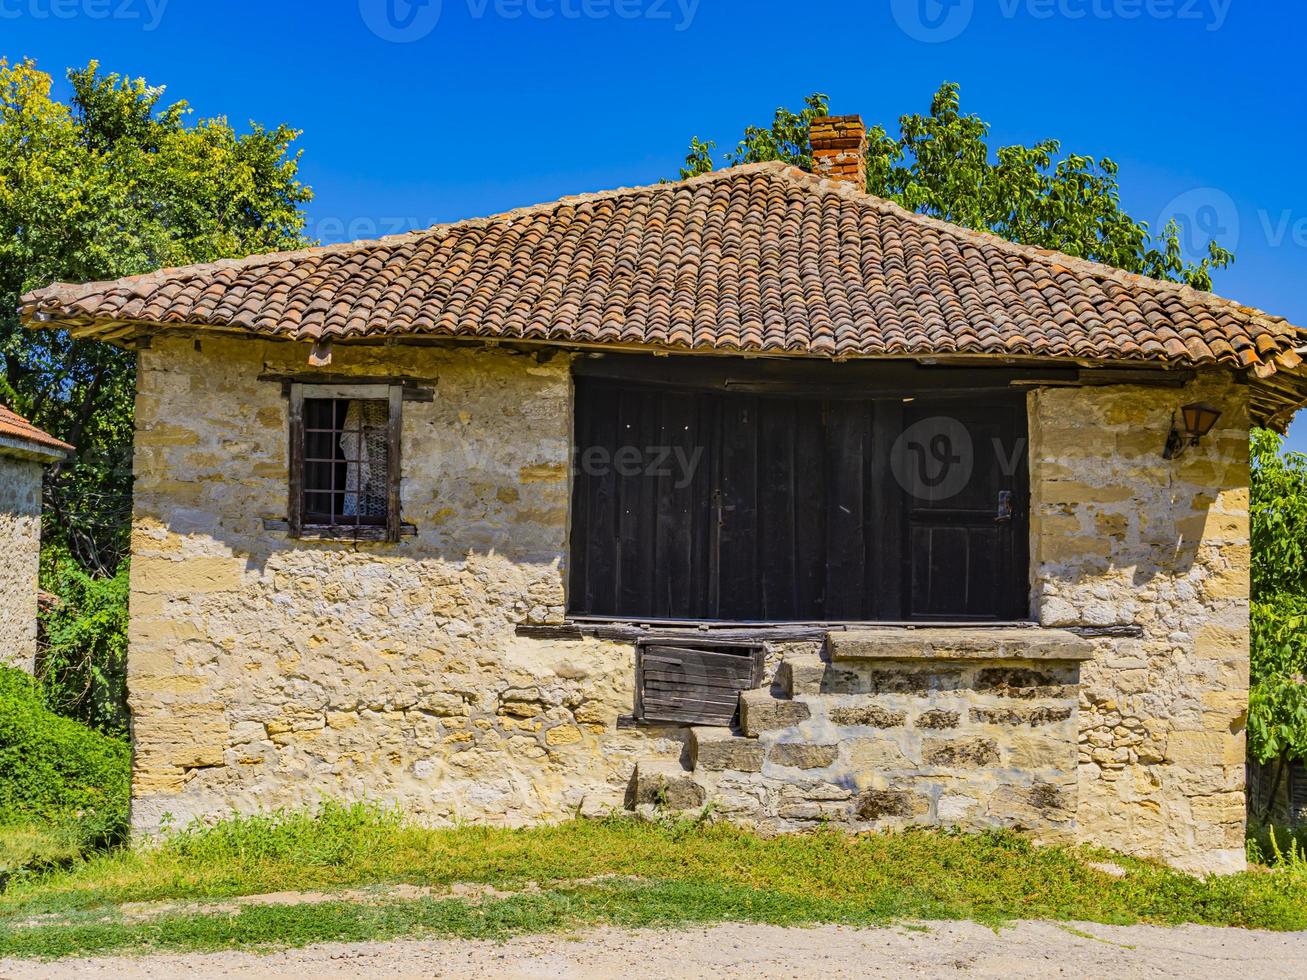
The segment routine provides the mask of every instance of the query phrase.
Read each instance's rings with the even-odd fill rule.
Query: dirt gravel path
[[[1307,974],[1307,933],[1274,933],[1190,926],[1173,928],[1025,922],[998,932],[967,921],[874,929],[827,927],[804,929],[749,925],[731,925],[670,931],[600,929],[577,935],[524,936],[502,943],[457,940],[327,944],[263,956],[238,952],[87,959],[45,963],[0,960],[0,978],[149,978],[356,977],[379,978],[452,976],[504,980],[552,978],[679,978],[746,975],[755,980],[819,976],[825,978],[926,976],[993,977],[1177,977],[1300,978]]]

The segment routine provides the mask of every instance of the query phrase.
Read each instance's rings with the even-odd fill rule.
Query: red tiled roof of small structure
[[[306,341],[420,334],[677,350],[855,357],[901,357],[964,354],[1119,362],[1158,362],[1171,366],[1227,365],[1263,379],[1299,368],[1307,349],[1307,332],[1285,320],[1210,294],[977,232],[906,211],[842,181],[823,179],[777,162],[730,168],[685,181],[598,193],[382,239],[177,268],[106,283],[57,284],[22,297],[23,316],[110,338],[161,325],[229,328]]]
[[[62,452],[72,452],[74,447],[52,436],[35,426],[30,422],[4,406],[0,404],[0,439],[19,440]]]

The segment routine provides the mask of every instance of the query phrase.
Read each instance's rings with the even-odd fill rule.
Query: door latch
[[[995,524],[1011,523],[1013,516],[1013,503],[1014,495],[1012,490],[1003,490],[999,492],[996,513],[994,520]]]

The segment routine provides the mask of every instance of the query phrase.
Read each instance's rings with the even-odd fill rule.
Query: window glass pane
[[[307,432],[305,439],[305,460],[333,460],[343,458],[339,452],[338,439],[339,433],[330,432]]]
[[[305,518],[308,523],[333,523],[333,495],[328,493],[309,492],[305,494]],[[337,508],[335,513],[339,513]]]
[[[331,399],[305,399],[303,416],[305,429],[329,429],[334,427],[334,410],[335,402]]]

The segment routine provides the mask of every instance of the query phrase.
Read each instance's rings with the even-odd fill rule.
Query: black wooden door
[[[758,621],[859,621],[1022,618],[1025,614],[1025,414],[1020,397],[959,400],[768,395],[641,386],[594,378],[578,378],[569,602],[572,613],[654,619]]]
[[[895,468],[906,491],[908,536],[906,551],[908,619],[962,620],[975,619],[1024,619],[1028,614],[1028,466],[1026,456],[1026,416],[1023,402],[993,398],[984,400],[915,400],[904,407],[903,428],[894,453]]]

